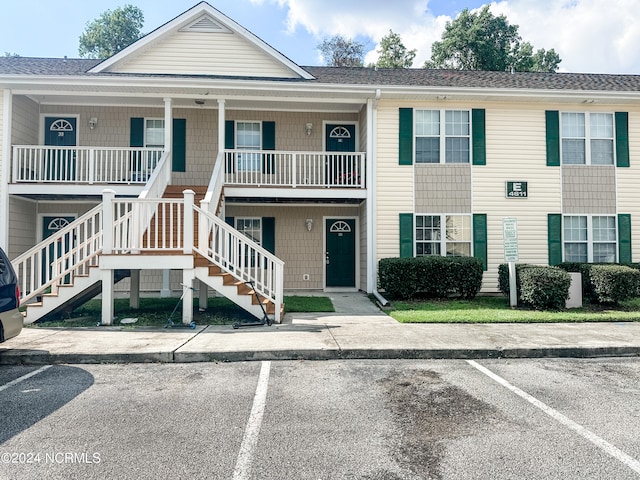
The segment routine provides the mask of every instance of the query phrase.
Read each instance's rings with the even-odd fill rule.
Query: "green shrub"
[[[601,300],[610,297],[605,293],[608,287],[604,285],[600,286],[602,294],[597,292],[595,283],[592,277],[592,272],[595,267],[608,267],[623,266],[618,264],[604,263],[591,263],[565,262],[557,266],[569,272],[577,272],[581,273],[582,279],[582,293],[584,301],[590,303],[615,303],[622,300]],[[636,263],[624,265],[636,271],[640,270],[640,264]],[[640,282],[638,282],[638,288],[631,298],[640,295]]]
[[[640,282],[640,271],[630,267],[621,265],[593,265],[590,270],[590,281],[592,289],[596,299],[600,303],[616,303],[633,298],[637,295]]]
[[[454,296],[470,299],[476,296],[481,287],[483,271],[483,265],[481,260],[473,257],[453,257],[428,256],[412,258],[386,258],[380,260],[378,270],[379,285],[391,298],[400,299],[415,298],[418,294],[430,298],[443,298]]]
[[[519,280],[521,292],[519,298],[528,305],[537,310],[559,310],[565,308],[566,303],[569,293],[569,289],[571,281],[569,274],[565,271],[556,267],[543,266],[537,267],[531,267],[520,270]]]
[[[504,295],[509,296],[510,294],[510,290],[509,273],[508,264],[500,264],[498,268],[498,285],[499,289]],[[520,275],[523,270],[528,268],[537,267],[536,265],[528,264],[515,264],[516,272],[516,278],[517,298],[520,299]]]

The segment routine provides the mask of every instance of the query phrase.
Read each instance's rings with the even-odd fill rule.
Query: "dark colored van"
[[[17,277],[9,260],[4,252],[0,247],[0,342],[16,336],[21,332],[23,324],[23,314],[19,311],[20,299],[20,292]]]

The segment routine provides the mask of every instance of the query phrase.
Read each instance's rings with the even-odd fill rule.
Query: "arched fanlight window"
[[[72,124],[68,121],[64,119],[58,119],[52,123],[50,127],[50,131],[67,132],[72,132],[73,128]]]
[[[348,223],[347,223],[343,221],[336,221],[331,225],[330,230],[331,233],[349,233],[351,232],[351,228]]]
[[[332,138],[342,139],[343,138],[351,138],[351,134],[348,129],[343,126],[337,126],[330,131],[329,137]]]
[[[62,217],[56,217],[58,218],[53,218],[49,223],[47,227],[48,230],[53,231],[61,230],[63,228],[69,225],[70,222],[66,219]]]

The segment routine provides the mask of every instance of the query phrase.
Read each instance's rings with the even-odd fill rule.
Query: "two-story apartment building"
[[[497,291],[497,266],[503,262],[503,218],[517,218],[520,262],[550,264],[564,260],[626,262],[638,257],[635,224],[640,213],[634,188],[640,175],[638,164],[640,77],[635,76],[312,67],[300,67],[204,1],[107,60],[0,58],[0,246],[7,250],[21,276],[28,321],[34,321],[76,299],[102,293],[104,323],[111,321],[113,292],[126,289],[136,299],[141,290],[185,293],[183,319],[190,321],[191,286],[197,286],[202,304],[213,289],[261,317],[262,305],[277,319],[284,289],[344,289],[376,291],[377,262],[382,257],[424,255],[475,255],[486,262],[483,292]]]

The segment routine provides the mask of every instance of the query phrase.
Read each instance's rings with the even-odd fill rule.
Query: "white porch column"
[[[377,115],[377,106],[380,96],[380,90],[376,90],[376,96],[375,100],[371,99],[367,100],[367,134],[366,157],[366,185],[367,191],[366,200],[367,230],[366,234],[367,254],[367,282],[366,289],[367,293],[371,293],[377,290],[377,243],[376,236],[377,232],[376,223],[376,194],[375,173],[376,163],[375,158],[376,154],[375,150],[375,146]]]
[[[4,92],[2,114],[3,124],[2,133],[2,150],[1,154],[2,158],[2,180],[0,183],[0,245],[8,254],[9,242],[9,202],[8,187],[10,176],[12,160],[11,153],[12,149],[11,142],[12,116],[12,91],[7,88]]]
[[[225,99],[218,99],[218,151],[221,152],[225,149],[225,121],[226,117],[225,104]]]
[[[130,308],[135,309],[139,309],[140,303],[140,269],[131,269],[130,286]]]
[[[113,323],[114,313],[114,297],[113,293],[114,289],[114,269],[101,270],[102,278],[102,295],[101,318],[101,325],[110,325]]]
[[[168,162],[172,162],[172,141],[173,135],[172,98],[163,98],[165,107],[164,112],[164,145],[165,151],[169,152]],[[162,271],[163,277],[163,284],[161,292],[161,297],[169,297],[171,292],[170,287],[170,270],[166,269]],[[171,167],[167,170],[171,172]],[[170,179],[167,184],[171,184]]]
[[[111,189],[104,189],[102,192],[102,199],[103,207],[102,222],[103,246],[102,253],[107,255],[113,253],[113,226],[114,220],[113,205],[113,201],[115,197],[115,191]]]
[[[193,281],[195,277],[193,269],[183,269],[183,283],[182,287],[183,289],[182,312],[182,324],[187,325],[193,321]]]

